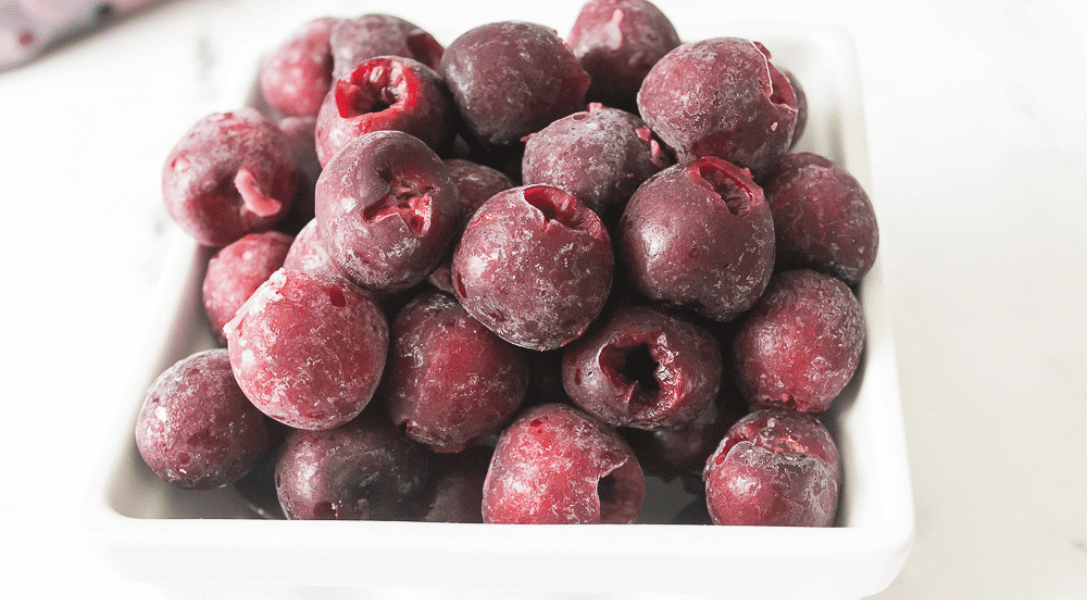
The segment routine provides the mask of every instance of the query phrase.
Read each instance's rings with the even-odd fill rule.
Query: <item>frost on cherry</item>
[[[215,250],[201,290],[211,332],[221,347],[181,360],[151,385],[137,421],[136,444],[143,460],[164,482],[192,490],[235,484],[241,494],[262,488],[288,519],[570,524],[648,522],[653,480],[681,481],[686,497],[667,519],[674,524],[833,526],[842,489],[842,457],[821,418],[861,370],[866,324],[855,291],[875,262],[879,235],[871,203],[855,177],[826,157],[793,150],[809,123],[802,82],[757,41],[724,36],[684,42],[663,12],[646,0],[587,0],[565,38],[546,25],[509,20],[472,27],[445,47],[416,24],[385,14],[314,18],[289,35],[260,65],[260,105],[211,115],[197,122],[169,154],[163,170],[163,201],[180,229]]]

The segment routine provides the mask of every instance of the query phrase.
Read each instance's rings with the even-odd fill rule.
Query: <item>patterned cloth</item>
[[[135,10],[161,0],[0,0],[0,70],[12,68],[21,64],[40,54],[54,42],[79,31],[105,21],[113,16]]]

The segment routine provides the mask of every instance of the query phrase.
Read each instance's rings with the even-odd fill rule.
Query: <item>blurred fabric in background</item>
[[[18,66],[67,39],[86,34],[106,26],[119,15],[131,12],[163,0],[0,0],[0,71]]]

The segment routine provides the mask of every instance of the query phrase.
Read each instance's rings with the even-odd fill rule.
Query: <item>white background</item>
[[[718,21],[842,26],[855,40],[864,94],[873,186],[897,352],[916,506],[916,538],[908,563],[881,599],[917,598],[996,599],[1087,598],[1087,163],[1087,83],[1087,3],[1070,0],[969,2],[918,0],[895,7],[868,1],[702,2],[659,0],[664,12],[699,11]],[[175,0],[73,42],[0,78],[0,210],[6,230],[0,241],[0,464],[0,598],[106,595],[117,598],[259,597],[274,590],[211,590],[198,586],[150,586],[119,581],[88,549],[79,506],[106,429],[119,409],[118,398],[136,353],[134,345],[164,258],[171,227],[161,203],[159,178],[165,154],[194,121],[221,106],[237,56],[252,44],[272,45],[305,19],[326,14],[396,13],[424,27],[460,31],[482,22],[518,18],[567,31],[580,3],[572,0],[537,2],[354,2],[323,0]],[[276,592],[294,597],[341,597],[341,591]]]

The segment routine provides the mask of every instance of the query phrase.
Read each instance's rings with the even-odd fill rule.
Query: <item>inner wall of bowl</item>
[[[131,434],[118,460],[106,494],[108,505],[120,515],[136,519],[237,518],[255,518],[253,514],[231,487],[199,492],[182,490],[166,484],[150,470],[139,455],[134,438]],[[215,250],[200,247],[181,231],[175,231],[175,236],[160,285],[159,300],[176,300],[176,307],[156,347],[148,348],[158,356],[144,376],[142,382],[136,382],[136,389],[143,390],[150,386],[158,375],[176,362],[196,352],[215,347],[215,339],[203,308],[201,287],[208,260],[213,256]],[[133,400],[134,409],[130,416],[127,432],[135,432],[135,420],[144,397],[139,393]]]

